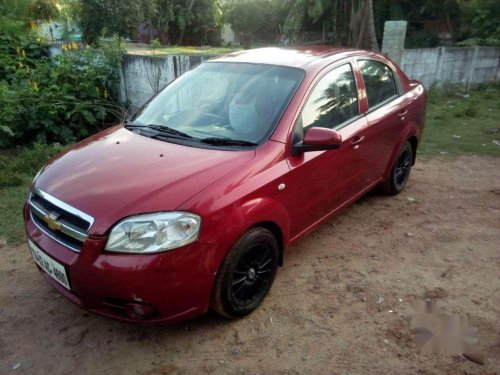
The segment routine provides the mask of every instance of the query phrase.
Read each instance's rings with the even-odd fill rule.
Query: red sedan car
[[[407,183],[424,125],[426,94],[422,84],[411,80],[388,58],[372,52],[324,47],[268,48],[233,53],[204,63],[180,77],[155,96],[124,124],[108,129],[73,146],[47,164],[35,178],[24,212],[28,241],[33,258],[47,281],[73,302],[96,313],[124,320],[150,322],[175,322],[202,314],[210,308],[227,317],[241,317],[253,311],[264,299],[285,256],[285,249],[377,185],[390,195],[400,193]]]

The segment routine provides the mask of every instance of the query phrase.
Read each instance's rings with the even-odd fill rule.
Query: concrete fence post
[[[474,72],[476,67],[479,51],[480,46],[475,46],[474,48],[473,57],[469,65],[467,77],[466,88],[468,91],[471,87],[474,76]]]
[[[122,61],[118,70],[119,72],[119,98],[122,103],[124,103],[128,102],[128,98],[126,85],[124,73],[124,66],[123,61]]]
[[[384,27],[383,39],[382,48],[382,53],[386,54],[392,59],[399,65],[401,65],[403,56],[405,40],[407,28],[407,21],[386,21]]]
[[[497,67],[496,69],[497,73],[495,79],[495,83],[500,83],[500,55],[498,58]]]
[[[446,51],[445,47],[439,47],[439,52],[437,65],[435,74],[435,78],[434,82],[438,88],[443,86],[442,73],[444,58]]]

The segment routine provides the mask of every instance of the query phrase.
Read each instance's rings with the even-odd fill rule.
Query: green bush
[[[25,72],[34,67],[37,61],[48,56],[48,50],[43,40],[38,37],[34,31],[26,26],[23,22],[19,21],[7,20],[0,17],[0,81],[4,81],[11,82],[17,78],[19,74]]]
[[[500,47],[500,39],[492,38],[470,38],[457,43],[458,46],[464,47],[485,46],[489,46]]]
[[[39,144],[35,143],[32,146],[4,152],[0,154],[0,164],[2,167],[0,170],[0,187],[19,186],[30,182],[41,167],[55,155],[62,151],[63,147],[57,144],[51,145]]]
[[[438,46],[440,42],[439,36],[436,32],[424,30],[409,30],[405,42],[405,48],[433,48]]]
[[[16,64],[10,78],[0,82],[0,117],[2,121],[0,128],[0,147],[4,148],[33,142],[50,143],[58,142],[64,144],[76,141],[102,129],[108,123],[116,122],[123,118],[124,111],[117,99],[118,68],[121,60],[122,48],[119,42],[112,42],[97,48],[80,48],[74,43],[62,46],[65,52],[51,59],[42,58],[35,61],[32,65]]]
[[[4,187],[17,186],[22,185],[24,181],[22,177],[12,172],[3,169],[1,170],[0,171],[0,187]]]

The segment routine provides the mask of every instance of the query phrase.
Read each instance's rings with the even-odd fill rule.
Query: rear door
[[[366,135],[366,153],[369,158],[372,167],[366,176],[367,182],[376,180],[384,174],[391,155],[401,136],[408,113],[407,106],[409,103],[406,97],[402,95],[400,86],[397,76],[391,68],[383,62],[373,59],[361,58],[357,60],[357,65],[365,87],[368,108],[366,115],[369,131]]]

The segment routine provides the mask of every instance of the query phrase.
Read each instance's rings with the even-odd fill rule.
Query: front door
[[[295,125],[293,143],[300,141],[311,127],[323,127],[337,130],[343,137],[343,144],[339,149],[323,151],[308,152],[290,156],[288,162],[291,169],[289,181],[294,181],[284,192],[292,220],[291,227],[291,238],[297,236],[326,216],[342,206],[366,187],[367,159],[365,140],[368,141],[369,126],[365,116],[360,115],[356,84],[351,64],[347,63],[331,70],[318,81],[308,98]]]

